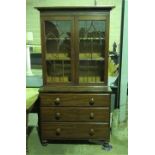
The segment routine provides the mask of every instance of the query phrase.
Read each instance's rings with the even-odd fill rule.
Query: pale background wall
[[[39,6],[93,6],[94,4],[94,0],[54,0],[27,0],[26,3],[26,31],[29,32],[33,32],[33,38],[34,36],[33,44],[40,45],[40,23],[39,11],[35,10],[34,7]],[[95,0],[97,1],[97,5],[114,5],[116,8],[111,11],[110,28],[110,35],[109,50],[112,50],[112,45],[114,41],[118,44],[120,43],[120,33],[121,15],[121,8],[122,0]]]
[[[120,89],[120,113],[119,118],[120,122],[122,122],[126,120],[127,118],[126,119],[127,114],[126,116],[127,106],[127,99],[128,101],[127,95],[128,79],[128,0],[125,0],[124,15],[124,23],[123,36],[123,40],[122,55],[121,70],[120,75],[121,73]]]

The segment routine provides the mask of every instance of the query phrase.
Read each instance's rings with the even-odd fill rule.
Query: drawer
[[[45,123],[41,123],[41,138],[44,139],[50,140],[57,139],[92,139],[109,140],[110,132],[109,128],[109,124],[105,123],[66,123],[53,123],[43,122]]]
[[[51,94],[49,93],[43,94],[44,93],[40,94],[41,104],[41,106],[93,106],[91,107],[100,106],[109,106],[110,104],[110,95],[108,94]]]
[[[82,107],[83,108],[79,107],[41,107],[40,110],[41,117],[40,118],[41,121],[68,121],[66,122],[74,121],[78,122],[79,121],[83,121],[88,122],[92,121],[92,122],[96,121],[109,122],[110,112],[108,107],[92,107],[94,108]]]

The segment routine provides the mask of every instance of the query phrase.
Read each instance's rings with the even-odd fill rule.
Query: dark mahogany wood
[[[81,107],[77,108],[73,107],[41,107],[40,111],[41,117],[41,121],[44,122],[44,121],[47,122],[47,121],[50,122],[52,121],[57,122],[57,121],[76,122],[109,122],[109,108],[85,108]]]
[[[91,85],[89,86],[98,85],[102,85],[106,86],[108,83],[108,60],[109,40],[109,11],[115,6],[105,6],[77,7],[69,7],[65,6],[67,7],[39,7],[36,9],[40,10],[41,24],[41,34],[42,54],[43,74],[43,81],[44,85],[54,85],[55,83],[51,83],[47,82],[47,67],[45,57],[47,51],[46,50],[45,21],[50,20],[63,20],[63,21],[67,20],[71,21],[72,25],[71,32],[71,72],[72,78],[71,76],[72,81],[67,83],[56,83],[57,85]],[[104,71],[103,73],[104,81],[100,83],[81,83],[79,84],[79,74],[78,70],[79,66],[79,29],[78,25],[80,20],[102,20],[106,22],[105,35],[106,40],[105,38],[104,61]]]
[[[84,140],[89,139],[93,139],[104,140],[109,141],[109,124],[107,123],[69,123],[65,122],[61,123],[45,122],[43,122],[42,124],[41,122],[42,139],[69,139],[67,140],[71,139],[75,140],[82,139]]]
[[[101,140],[109,142],[110,138],[110,115],[111,93],[112,92],[108,84],[108,61],[109,39],[109,33],[110,11],[115,6],[78,6],[70,7],[68,6],[62,7],[56,6],[58,7],[36,7],[40,12],[41,35],[42,55],[43,83],[43,87],[40,88],[39,93],[40,104],[39,117],[39,133],[41,141],[44,144],[48,143],[51,140]],[[58,76],[61,70],[58,66],[58,73],[55,75],[55,67],[52,71],[52,67],[47,69],[47,59],[49,59],[47,52],[47,46],[48,46],[46,41],[54,38],[48,38],[46,33],[47,29],[53,29],[48,27],[46,30],[45,22],[48,21],[70,21],[71,25],[71,29],[66,31],[67,35],[69,34],[70,37],[68,37],[70,41],[69,46],[69,50],[64,51],[69,53],[68,59],[71,63],[67,67],[67,81],[63,80],[58,82],[57,80],[52,80],[53,77],[51,75]],[[101,42],[103,45],[101,50],[96,50],[101,56],[100,55],[101,60],[91,59],[92,62],[96,61],[98,63],[92,63],[90,62],[91,66],[84,63],[83,67],[80,71],[80,48],[84,48],[81,45],[79,49],[80,34],[80,30],[79,21],[93,21],[103,21],[105,24],[105,30],[101,33],[103,33]],[[92,67],[91,74],[87,74],[85,75],[92,78],[95,77],[95,82],[87,79],[87,82],[83,81],[80,81],[80,77],[85,76],[83,69],[85,69],[85,65],[87,68]],[[48,42],[50,49],[54,49],[53,44]],[[86,52],[90,53],[95,50],[92,50],[88,48]],[[97,33],[101,31],[96,29],[93,32]],[[59,34],[56,38],[57,40],[61,39]],[[81,39],[89,39],[89,37],[85,37]],[[63,79],[65,69],[63,67]],[[89,62],[90,60],[88,59],[83,61]],[[60,28],[55,25],[58,30]],[[96,77],[100,78],[96,81]],[[96,67],[94,70],[94,65]],[[51,76],[50,78],[47,77]]]
[[[54,94],[46,93],[41,93],[40,96],[40,101],[41,99],[40,105],[43,106],[82,106],[97,107],[95,106],[105,107],[110,105],[110,95],[108,94],[68,94],[58,93]]]
[[[109,5],[106,5],[102,6],[66,6],[60,7],[62,6],[47,7],[34,7],[42,13],[46,13],[50,12],[48,13],[57,12],[57,13],[64,12],[72,12],[72,13],[80,11],[81,13],[81,11],[86,13],[91,12],[89,13],[96,12],[108,12],[113,9],[115,8],[115,6]]]
[[[44,86],[39,89],[40,93],[55,93],[57,92],[62,93],[60,92],[66,93],[73,92],[78,93],[82,92],[80,93],[91,93],[89,92],[96,93],[112,93],[112,91],[110,87],[106,86],[66,86],[62,85],[60,86],[56,85],[50,86],[52,85],[48,86],[50,85],[46,85]]]

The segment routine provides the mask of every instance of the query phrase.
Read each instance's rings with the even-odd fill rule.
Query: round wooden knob
[[[93,136],[95,133],[94,129],[90,129],[90,133],[89,131],[90,136]]]
[[[90,105],[93,105],[95,103],[94,98],[91,98],[89,102]]]
[[[92,111],[90,114],[90,119],[94,119],[94,113]]]
[[[56,130],[56,135],[60,135],[61,130],[62,129],[58,128]]]
[[[60,104],[60,98],[58,96],[55,100],[55,104],[58,105]]]
[[[60,119],[61,114],[58,112],[55,114],[55,118],[57,119]]]

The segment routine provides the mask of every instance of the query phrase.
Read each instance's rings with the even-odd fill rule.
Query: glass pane
[[[104,82],[104,64],[105,38],[105,21],[99,20],[89,20],[91,21],[86,20],[82,20],[80,21],[79,22],[79,66],[79,83],[97,83]]]
[[[81,60],[79,66],[79,82],[82,83],[96,83],[103,82],[104,80],[104,76],[103,78],[104,72],[104,62],[102,61],[85,61]]]
[[[55,20],[56,21],[45,21],[45,26],[46,44],[46,53],[47,51],[46,59],[64,59],[68,59],[70,58],[71,48],[71,25],[72,21],[67,20],[63,21],[64,20],[59,21]]]
[[[45,21],[45,26],[46,46],[46,55],[45,53],[47,68],[47,83],[53,83],[57,82],[61,83],[66,83],[71,82],[71,58],[71,33],[72,21],[70,20],[53,20],[51,21]]]
[[[68,83],[66,82],[71,82],[71,65],[70,61],[66,61],[52,60],[54,61],[49,61],[45,62],[47,63],[47,81],[48,83],[59,82]]]
[[[100,59],[98,60],[104,59],[105,41],[105,21],[97,20],[92,20],[90,21],[79,21],[79,42],[80,40],[79,47],[79,58],[82,59]]]

